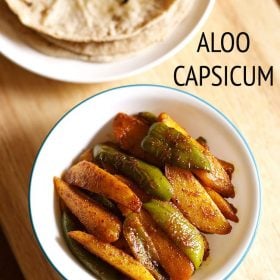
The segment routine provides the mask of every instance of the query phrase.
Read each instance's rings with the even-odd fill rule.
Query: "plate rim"
[[[229,279],[241,264],[247,255],[256,237],[257,231],[259,227],[262,208],[262,184],[261,180],[258,166],[253,153],[247,141],[241,132],[235,124],[221,111],[209,102],[198,96],[192,93],[176,88],[168,86],[157,84],[130,84],[111,88],[99,92],[86,98],[79,102],[71,108],[58,119],[46,135],[42,142],[40,146],[33,162],[31,170],[29,179],[28,192],[28,206],[29,220],[31,224],[33,235],[43,255],[48,262],[51,266],[63,279],[67,280],[60,270],[56,266],[48,256],[43,247],[40,241],[38,236],[33,222],[31,206],[31,195],[32,179],[37,161],[40,155],[40,153],[49,137],[53,131],[63,120],[70,113],[81,105],[97,97],[111,92],[120,90],[124,88],[134,88],[138,87],[157,88],[161,88],[176,92],[187,96],[196,100],[201,104],[206,106],[213,110],[228,123],[241,139],[249,155],[254,167],[254,172],[256,176],[257,182],[257,194],[258,194],[256,203],[257,207],[257,212],[256,219],[253,230],[251,232],[251,238],[245,249],[243,251],[242,255],[236,263],[223,279],[224,280]]]

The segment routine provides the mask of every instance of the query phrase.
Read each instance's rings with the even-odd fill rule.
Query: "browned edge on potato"
[[[228,175],[231,181],[232,178],[232,175],[235,169],[233,164],[224,160],[220,159],[218,159],[218,160]],[[208,145],[207,140],[203,137],[201,136],[197,138],[196,141],[205,148],[205,149],[210,150],[209,146]]]
[[[115,176],[102,169],[95,164],[91,162],[86,161],[82,161],[72,166],[64,173],[63,179],[69,184],[74,185],[92,192],[105,195],[108,198],[122,205],[135,212],[139,211],[141,207],[142,203],[135,193],[122,181]]]
[[[68,233],[69,236],[78,242],[90,252],[96,255],[116,268],[126,275],[136,280],[156,280],[151,274],[144,266],[131,256],[127,254],[123,251],[108,243],[105,243],[99,240],[92,235],[81,231],[72,231]]]
[[[158,120],[164,123],[168,126],[173,128],[177,130],[186,136],[190,137],[192,140],[193,145],[194,145],[201,150],[209,161],[210,165],[211,172],[205,170],[197,169],[192,170],[193,172],[199,179],[203,185],[212,188],[223,196],[226,197],[234,197],[235,194],[233,185],[232,184],[230,178],[220,163],[211,152],[200,144],[193,138],[189,135],[187,131],[183,128],[174,120],[166,113],[161,113],[158,118]]]
[[[85,227],[88,232],[94,234],[101,240],[105,242],[112,242],[117,241],[119,237],[121,232],[121,221],[114,215],[106,211],[100,206],[96,203],[87,197],[77,189],[71,186],[59,178],[54,176],[54,185],[57,192],[59,196],[64,202],[69,209],[78,219]]]
[[[130,116],[124,113],[118,113],[113,121],[113,132],[114,138],[121,148],[133,156],[145,161],[148,163],[155,165],[158,165],[158,161],[153,157],[145,152],[141,147],[141,143],[143,139],[147,134],[149,129],[148,125],[134,116]]]
[[[140,220],[144,227],[146,231],[149,235],[155,247],[159,257],[159,261],[161,265],[170,277],[170,279],[175,280],[187,280],[191,278],[191,276],[194,272],[194,267],[192,263],[186,255],[170,240],[167,236],[156,224],[150,216],[146,211],[142,209],[139,214]]]
[[[226,234],[230,232],[232,227],[231,226],[207,192],[204,188],[189,170],[184,169],[168,165],[166,165],[165,170],[165,174],[171,184],[173,188],[173,195],[172,199],[173,203],[177,206],[186,218],[196,227],[203,232],[207,233]]]
[[[238,222],[239,220],[239,219],[236,214],[235,209],[237,208],[233,208],[231,204],[227,201],[219,194],[212,189],[210,188],[204,187],[211,198],[215,203],[226,218],[234,222]]]

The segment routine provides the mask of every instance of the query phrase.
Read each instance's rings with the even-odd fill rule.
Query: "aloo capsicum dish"
[[[232,227],[229,221],[238,222],[237,209],[225,199],[233,198],[235,194],[231,180],[234,169],[233,164],[217,158],[210,152],[207,142],[203,137],[195,139],[166,113],[156,116],[148,111],[131,116],[121,112],[115,116],[112,127],[114,139],[110,142],[102,143],[84,151],[62,175],[54,178],[54,185],[60,200],[62,231],[68,247],[76,257],[96,278],[109,280],[114,279],[161,280],[165,279],[180,280],[189,279],[209,256],[209,246],[204,233],[219,234],[230,234]]]

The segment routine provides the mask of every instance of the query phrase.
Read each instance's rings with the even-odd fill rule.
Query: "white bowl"
[[[41,147],[35,160],[30,182],[29,202],[30,214],[34,232],[40,246],[46,257],[55,269],[66,279],[95,279],[91,274],[87,272],[71,254],[61,236],[57,206],[53,184],[53,176],[59,176],[63,171],[82,150],[90,144],[107,140],[110,136],[112,118],[119,112],[134,113],[145,110],[158,113],[163,111],[167,112],[186,128],[194,137],[203,136],[208,140],[211,149],[216,156],[234,163],[236,169],[233,177],[236,193],[233,203],[238,209],[239,223],[233,225],[232,232],[228,235],[207,235],[210,245],[210,257],[195,274],[191,279],[226,279],[234,272],[244,258],[250,247],[255,235],[259,217],[261,198],[261,188],[256,163],[249,147],[243,136],[229,119],[210,104],[195,96],[179,90],[161,86],[151,85],[133,85],[112,89],[91,97],[81,102],[62,117],[48,134]]]

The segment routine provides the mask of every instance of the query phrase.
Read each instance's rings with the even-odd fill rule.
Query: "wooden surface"
[[[249,253],[237,271],[233,274],[232,279],[280,279],[280,245],[279,206],[280,126],[280,110],[279,63],[280,38],[279,34],[280,18],[279,6],[276,0],[232,0],[226,1],[218,0],[213,12],[202,30],[208,34],[213,31],[217,34],[227,31],[235,33],[243,31],[248,32],[251,38],[251,48],[247,54],[229,53],[219,54],[195,53],[201,32],[177,55],[154,69],[130,78],[108,83],[86,85],[65,83],[49,80],[26,71],[0,56],[0,181],[0,212],[1,224],[26,279],[55,279],[59,277],[43,257],[33,237],[28,215],[28,203],[27,198],[29,177],[33,160],[40,145],[49,130],[62,115],[74,105],[83,99],[102,90],[121,85],[135,83],[153,83],[174,86],[173,71],[178,64],[209,65],[261,65],[265,67],[271,65],[275,66],[274,86],[232,87],[211,87],[209,83],[202,87],[189,86],[182,89],[194,93],[208,101],[225,113],[237,126],[247,139],[253,151],[258,164],[263,186],[263,202],[260,226],[254,243]]]

